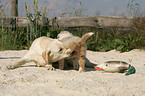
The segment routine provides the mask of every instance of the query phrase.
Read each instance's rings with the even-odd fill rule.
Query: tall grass
[[[144,48],[145,50],[145,43],[144,45],[145,39],[145,34],[142,34],[143,31],[139,29],[134,29],[123,32],[121,32],[119,28],[115,27],[111,28],[102,29],[90,28],[83,28],[71,29],[71,31],[74,35],[81,36],[86,33],[90,31],[96,33],[89,38],[87,42],[88,48],[88,50],[97,51],[109,51],[115,49],[118,51],[123,52],[129,51],[133,49],[142,49]]]
[[[16,28],[18,29],[14,31],[14,30],[11,29],[13,28],[3,28],[5,29],[1,28],[0,31],[0,43],[1,47],[0,45],[0,50],[16,50],[25,49],[27,47],[26,40],[27,42],[27,38],[25,38],[26,36],[26,32],[25,28],[20,28],[22,29]]]
[[[30,42],[31,42],[35,39],[41,36],[42,33],[41,32],[43,27],[43,23],[45,18],[45,15],[46,3],[43,7],[42,12],[38,11],[38,0],[33,0],[33,8],[34,12],[35,13],[31,12],[29,4],[28,3],[28,7],[25,1],[25,5],[26,15],[30,23],[29,25],[30,27]]]

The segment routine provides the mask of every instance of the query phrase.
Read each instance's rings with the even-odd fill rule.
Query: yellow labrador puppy
[[[59,40],[61,41],[66,49],[71,49],[72,51],[72,52],[71,56],[66,59],[70,59],[72,60],[74,69],[78,69],[78,62],[79,64],[79,72],[83,72],[84,71],[85,63],[86,52],[87,46],[85,42],[88,38],[94,34],[95,33],[90,32],[83,35],[82,38],[75,36],[73,36],[70,32],[66,31],[62,31],[58,34],[58,38],[57,36],[58,40]],[[64,68],[64,60],[60,60],[59,63],[59,68],[62,69]]]
[[[38,66],[43,66],[48,68],[49,69],[54,70],[54,69],[51,64],[53,62],[55,62],[59,60],[63,59],[67,57],[69,57],[71,51],[70,49],[66,50],[61,42],[57,39],[53,39],[46,37],[42,37],[35,39],[30,48],[27,54],[15,63],[11,65],[8,65],[7,68],[9,69],[13,69],[18,67],[24,64],[32,61],[33,62]]]

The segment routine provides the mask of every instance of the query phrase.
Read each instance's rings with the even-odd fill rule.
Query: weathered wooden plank
[[[0,17],[0,26],[3,27],[1,26],[6,27],[11,27],[16,25],[16,18],[14,17]]]
[[[98,23],[97,20],[98,22],[97,18],[93,17],[56,17],[56,20],[54,20],[54,18],[49,19],[50,21],[49,20],[49,25],[53,26],[53,22],[56,27],[58,25],[60,27],[80,27],[84,26],[93,27],[97,27],[98,29],[99,25]]]
[[[17,23],[18,27],[26,27],[29,23],[29,19],[28,21],[27,17],[20,17],[18,18],[17,19]]]
[[[54,18],[49,19],[50,21],[49,20],[49,25],[53,26],[53,21],[55,21],[54,24],[56,26],[58,25],[60,27],[86,27],[84,26],[89,27],[94,27],[98,28],[111,27],[115,26],[122,27],[131,27],[132,23],[132,18],[123,17],[119,17],[115,16],[116,17],[102,16],[96,16],[94,17],[66,17],[68,18],[64,17],[56,17],[56,20],[54,20]]]
[[[27,25],[28,23],[29,25],[29,22],[27,18],[25,17],[15,17],[11,16],[13,17],[0,17],[0,27],[3,27],[1,26],[6,27],[16,27],[14,26],[22,27],[26,27]]]
[[[115,26],[128,28],[132,26],[133,22],[132,19],[134,18],[130,17],[116,16],[98,16],[97,18],[99,19],[97,19],[99,24],[102,28],[105,27],[110,27]]]
[[[45,25],[51,27],[49,26],[55,27],[59,27],[57,26],[62,27],[90,27],[101,28],[117,26],[120,27],[128,28],[132,26],[132,18],[119,16],[96,16],[92,17],[60,17],[48,18],[48,21],[45,20]],[[10,17],[4,18],[6,17],[0,17],[0,27],[4,26],[5,27],[13,27],[11,26],[25,27],[29,24],[29,20],[25,17]]]

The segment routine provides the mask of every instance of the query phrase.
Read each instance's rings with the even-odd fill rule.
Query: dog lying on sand
[[[71,49],[73,51],[70,57],[66,58],[69,59],[71,59],[72,60],[74,69],[78,69],[78,62],[79,64],[79,72],[83,72],[84,71],[85,63],[86,52],[87,46],[85,42],[88,38],[94,34],[95,33],[90,32],[83,35],[82,38],[75,36],[74,36],[68,31],[62,31],[58,34],[57,38],[59,38],[57,39],[61,41],[66,49]],[[63,69],[64,67],[64,61],[63,59],[59,61],[59,69]]]
[[[11,65],[8,65],[7,68],[9,69],[13,69],[25,64],[26,63],[30,62],[34,62],[38,67],[41,66],[46,67],[51,70],[54,70],[54,66],[53,68],[51,63],[65,58],[70,56],[71,51],[69,48],[67,51],[66,47],[65,49],[62,43],[57,39],[53,39],[46,37],[41,37],[36,39],[35,39],[32,44],[27,54],[15,63]]]

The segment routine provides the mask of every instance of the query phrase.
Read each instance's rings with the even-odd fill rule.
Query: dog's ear
[[[48,65],[48,60],[49,62],[48,58],[51,53],[51,51],[49,50],[47,50],[43,52],[42,55],[43,58]]]

